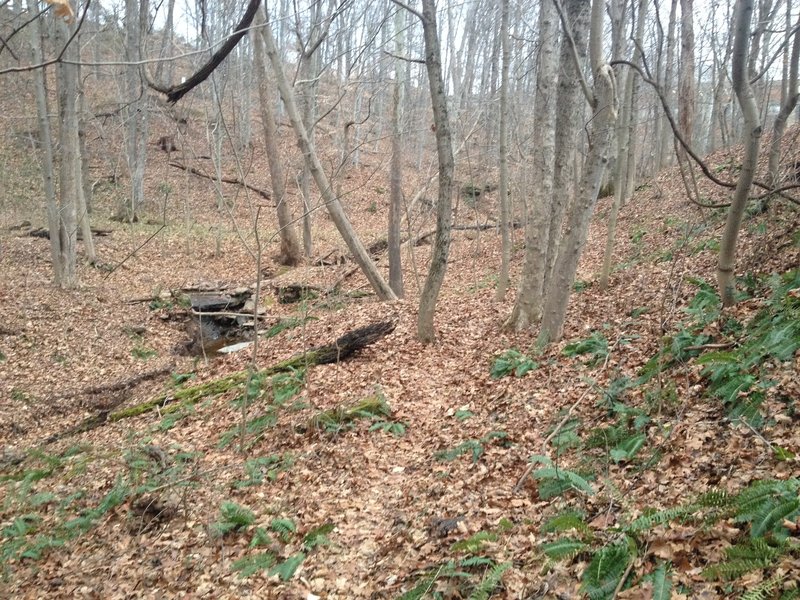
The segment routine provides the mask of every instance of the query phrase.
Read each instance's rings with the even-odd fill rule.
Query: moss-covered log
[[[222,378],[192,386],[175,389],[138,404],[112,412],[105,410],[82,421],[77,425],[47,438],[43,444],[47,445],[67,437],[92,430],[106,424],[141,415],[157,409],[163,414],[169,414],[187,406],[192,405],[207,397],[220,395],[237,387],[245,385],[248,379],[248,371],[244,370],[232,373]],[[260,371],[256,375],[263,378],[281,373],[305,369],[309,366],[334,363],[348,359],[361,349],[376,342],[394,330],[395,324],[390,321],[384,321],[353,330],[343,335],[331,344],[312,348]]]

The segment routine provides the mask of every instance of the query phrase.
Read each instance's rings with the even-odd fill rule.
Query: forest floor
[[[786,590],[797,584],[800,562],[794,550],[728,581],[708,573],[749,531],[733,516],[709,523],[667,519],[632,533],[631,524],[650,511],[684,506],[702,493],[721,488],[734,495],[755,480],[795,478],[800,471],[799,355],[767,361],[764,388],[758,427],[729,417],[695,357],[736,338],[723,324],[737,321],[740,332],[769,303],[768,275],[798,268],[800,257],[797,208],[775,201],[767,213],[751,215],[743,224],[737,272],[752,296],[720,316],[701,281],[712,285],[724,210],[703,209],[688,201],[676,168],[642,185],[620,214],[614,270],[608,290],[597,289],[611,198],[600,199],[570,304],[564,341],[540,351],[533,333],[503,330],[515,296],[494,300],[500,245],[496,230],[455,232],[446,280],[436,312],[437,342],[426,346],[415,340],[416,303],[430,247],[406,247],[403,254],[407,299],[389,304],[377,301],[351,263],[285,269],[269,259],[276,251],[270,207],[261,208],[263,330],[279,323],[286,329],[260,342],[255,362],[261,370],[371,323],[390,320],[395,330],[348,360],[232,384],[180,405],[180,391],[248,369],[252,350],[211,357],[185,356],[187,311],[180,292],[200,288],[251,288],[255,281],[253,206],[236,186],[223,185],[227,209],[218,212],[212,184],[167,165],[167,157],[154,151],[148,173],[148,194],[154,199],[144,220],[129,226],[107,220],[126,182],[98,186],[92,225],[113,232],[96,240],[98,265],[79,264],[80,288],[61,291],[52,286],[48,241],[13,227],[25,220],[45,224],[26,187],[38,176],[29,158],[6,149],[3,162],[8,178],[0,227],[0,596],[19,598],[341,598],[466,597],[482,591],[506,598],[578,598],[596,553],[632,539],[637,551],[624,551],[605,597],[652,598],[660,572],[672,580],[673,598],[730,598],[773,578]],[[365,243],[382,238],[388,197],[384,164],[350,169],[346,206]],[[329,219],[315,214],[315,257],[348,256]],[[341,290],[289,305],[277,302],[275,286],[303,283],[328,290],[339,281]],[[574,548],[561,558],[544,544],[557,540],[556,515],[569,520]],[[657,377],[644,381],[642,369],[691,333],[680,360],[657,361]],[[495,211],[491,194],[472,211],[462,198],[458,223],[472,223]],[[737,155],[720,152],[706,159],[720,176],[735,178]],[[534,454],[558,461],[558,469],[542,469],[516,486]],[[161,395],[166,399],[140,416],[118,412]],[[700,180],[701,198],[724,202],[727,192]],[[525,250],[518,230],[513,255],[515,282]],[[784,527],[796,537],[798,522],[792,512]],[[253,172],[267,173],[263,157],[255,157]],[[415,227],[424,232],[434,221],[425,216]]]

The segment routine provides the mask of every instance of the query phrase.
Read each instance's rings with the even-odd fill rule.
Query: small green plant
[[[266,338],[271,338],[276,336],[283,332],[300,326],[309,321],[316,320],[316,317],[308,316],[307,315],[303,317],[294,317],[282,318],[263,333]]]
[[[247,478],[236,482],[233,487],[242,488],[254,486],[262,484],[265,479],[271,482],[276,481],[280,473],[287,471],[291,468],[294,463],[294,457],[288,452],[281,455],[277,454],[247,460],[244,467]]]
[[[561,352],[566,356],[571,357],[583,355],[590,355],[586,364],[590,366],[594,366],[603,361],[608,356],[609,350],[608,341],[604,335],[598,331],[594,331],[588,338],[567,344]]]
[[[245,530],[253,524],[255,520],[255,515],[250,509],[230,501],[224,501],[220,508],[220,519],[211,525],[211,532],[217,536],[221,537],[231,533]]]
[[[467,420],[474,416],[473,412],[467,409],[459,409],[455,411],[454,416],[457,420],[462,421],[462,422]]]
[[[373,202],[372,200],[367,208],[367,212],[371,214],[376,214],[378,209],[377,202],[373,200]]]
[[[370,432],[375,431],[382,431],[390,434],[396,437],[401,437],[405,435],[406,429],[406,424],[400,421],[396,421],[378,420],[371,425],[369,429]]]
[[[146,347],[142,345],[136,345],[131,351],[131,355],[140,360],[147,360],[154,357],[159,354],[154,350]]]
[[[351,406],[339,406],[319,413],[310,419],[309,424],[310,429],[323,430],[331,433],[335,433],[352,424],[356,420],[365,419],[371,421],[385,421],[391,417],[391,410],[382,393],[378,390],[376,393],[363,399]]]
[[[577,491],[589,496],[594,495],[594,490],[588,480],[592,475],[582,475],[572,471],[558,467],[549,457],[541,455],[533,455],[529,461],[534,464],[540,463],[544,466],[532,472],[532,476],[537,480],[539,497],[544,500],[559,496],[571,490]]]
[[[250,448],[258,442],[265,431],[275,426],[278,419],[277,411],[272,407],[268,407],[266,411],[257,417],[256,417],[245,422],[245,436],[249,440],[244,448]],[[236,425],[223,433],[218,444],[218,448],[225,448],[242,436],[242,426]]]
[[[580,293],[588,289],[592,286],[592,282],[584,280],[576,280],[573,285],[573,289],[576,293]]]
[[[507,440],[507,433],[500,431],[492,431],[478,440],[472,439],[466,440],[455,447],[451,449],[436,452],[434,456],[437,460],[444,461],[451,461],[465,454],[471,454],[473,464],[477,463],[485,451],[485,447],[494,440]]]
[[[328,545],[330,542],[328,535],[333,531],[335,527],[333,523],[327,522],[311,530],[303,537],[303,546],[309,551],[313,550],[318,547]]]
[[[493,379],[499,379],[513,373],[517,377],[522,377],[528,372],[537,368],[538,364],[529,357],[514,348],[504,351],[500,356],[495,359],[491,368],[490,374]]]

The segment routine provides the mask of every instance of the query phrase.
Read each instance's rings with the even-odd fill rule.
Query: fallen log
[[[51,436],[44,441],[46,445],[69,436],[89,431],[109,423],[141,415],[157,409],[164,415],[195,404],[204,398],[219,395],[241,385],[245,385],[251,375],[247,370],[235,372],[219,379],[161,394],[144,402],[112,412],[106,409],[86,419],[77,425],[62,432]],[[395,327],[394,321],[383,321],[349,331],[330,344],[311,348],[290,358],[258,372],[257,376],[266,377],[318,365],[337,363],[348,359],[364,348],[375,343],[393,331]]]
[[[267,191],[247,183],[237,178],[221,177],[219,181],[244,187],[258,194],[263,198],[267,200],[271,200],[271,194]],[[173,167],[181,169],[199,177],[211,180],[216,180],[219,179],[215,176],[207,174],[200,170],[177,162],[172,161],[168,164]]]

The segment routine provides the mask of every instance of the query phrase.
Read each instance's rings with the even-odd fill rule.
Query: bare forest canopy
[[[800,598],[800,412],[800,107],[800,6],[791,0],[542,0],[276,0],[0,0],[0,595],[9,597],[160,596],[323,598]]]

